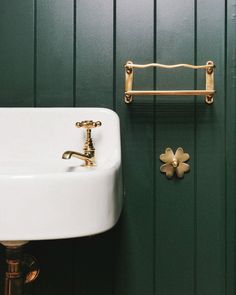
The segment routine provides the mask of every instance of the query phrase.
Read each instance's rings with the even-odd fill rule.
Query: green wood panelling
[[[109,0],[102,0],[92,1],[83,0],[77,1],[76,10],[76,59],[75,63],[76,69],[76,106],[88,106],[86,107],[96,106],[112,108],[113,106],[113,1]]]
[[[0,5],[0,98],[1,96],[0,105],[3,106],[33,106],[34,78],[33,74],[34,70],[34,21],[34,5],[32,0],[20,1],[15,1],[1,0]]]
[[[198,1],[197,6],[197,42],[196,47],[197,63],[200,64],[208,60],[213,60],[216,64],[215,85],[217,92],[215,99],[215,103],[209,107],[200,103],[197,104],[196,113],[196,174],[197,211],[196,228],[197,239],[196,242],[196,256],[197,254],[196,269],[197,274],[196,283],[197,292],[202,295],[211,294],[225,294],[225,202],[226,198],[225,183],[225,110],[224,72],[225,42],[224,36],[225,28],[225,12],[224,1],[218,0],[210,0],[208,1]],[[214,12],[209,19],[209,12],[214,5]],[[202,79],[198,75],[198,86]]]
[[[107,0],[90,1],[84,0],[76,2],[75,9],[75,43],[76,53],[74,62],[75,70],[75,78],[76,82],[74,90],[75,100],[75,105],[81,107],[90,107],[92,106],[113,108],[113,1]],[[113,265],[114,247],[113,243],[112,232],[108,232],[97,236],[74,240],[74,260],[75,270],[73,274],[74,282],[74,294],[85,295],[101,294],[106,295],[112,294],[113,286]]]
[[[154,164],[153,160],[154,154],[153,145],[154,133],[153,129],[154,123],[153,108],[152,97],[149,103],[143,103],[137,100],[135,103],[129,106],[125,105],[123,101],[124,91],[124,65],[128,59],[139,63],[145,63],[153,60],[154,28],[154,10],[153,1],[149,0],[130,0],[129,3],[124,0],[117,1],[116,36],[116,40],[117,44],[116,53],[117,82],[116,87],[117,110],[120,116],[121,121],[124,175],[125,195],[124,209],[117,232],[117,250],[115,268],[116,268],[115,279],[115,294],[118,295],[122,294],[127,295],[133,294],[140,295],[153,293],[153,279],[154,253],[153,242],[154,238],[153,225],[154,199]],[[153,79],[152,70],[143,75],[136,74],[135,80],[135,84],[140,90],[143,87],[153,88]]]
[[[234,168],[236,161],[236,152],[235,154],[236,140],[235,134],[236,118],[235,114],[236,106],[236,45],[236,0],[229,0],[227,4],[227,17],[226,21],[227,27],[226,44],[227,48],[226,55],[226,113],[226,154],[227,160],[226,165],[227,199],[227,206],[226,210],[227,224],[227,229],[226,236],[227,240],[226,249],[226,289],[227,295],[235,293],[235,281],[236,259],[236,253],[235,249],[236,239],[236,214],[235,216],[236,200],[235,196],[236,186]]]
[[[195,203],[194,186],[194,181],[195,171],[194,166],[195,160],[194,148],[195,138],[194,134],[195,118],[194,97],[158,97],[156,101],[156,199],[155,208],[156,206],[156,216],[155,220],[156,228],[155,241],[156,247],[156,283],[155,281],[156,290],[155,294],[171,295],[176,294],[189,295],[194,294],[194,256],[195,252],[194,245],[194,219],[195,215],[194,208]],[[168,64],[185,63],[194,64],[194,1],[179,0],[176,4],[171,0],[158,0],[156,9],[157,17],[156,31],[157,41],[156,52],[157,62]],[[159,171],[161,163],[159,159],[159,155],[164,152],[166,147],[170,147],[174,150],[181,147],[190,154],[190,158],[191,172],[186,175],[183,180],[169,180]],[[194,70],[179,69],[177,70],[157,70],[157,89],[194,89]]]
[[[110,231],[97,236],[70,240],[33,242],[26,246],[26,250],[38,258],[41,266],[40,278],[25,290],[25,295],[91,295],[95,294],[110,295],[234,295],[236,290],[235,233],[236,227],[235,202],[236,188],[234,168],[236,160],[235,152],[236,142],[236,101],[236,0],[207,0],[178,0],[100,0],[96,1],[78,0],[7,1],[1,0],[0,5],[0,107],[47,106],[108,107],[116,110],[121,118],[124,188],[124,209],[118,225]],[[148,63],[154,61],[169,64],[181,63],[202,64],[211,59],[216,63],[215,78],[216,95],[214,105],[205,105],[203,97],[136,97],[131,105],[124,105],[124,65],[128,59],[138,63]],[[136,69],[135,74],[134,89],[204,89],[204,71],[185,69],[168,70]],[[180,146],[189,153],[191,170],[182,180],[176,179],[168,180],[159,170],[160,164],[159,155],[168,147],[175,149]],[[0,294],[3,294],[3,276],[4,254],[1,246],[0,257]]]
[[[35,49],[36,59],[36,105],[41,107],[54,106],[73,106],[73,38],[74,34],[73,21],[73,0],[41,0],[36,2],[36,14],[37,18],[35,39],[36,39]]]

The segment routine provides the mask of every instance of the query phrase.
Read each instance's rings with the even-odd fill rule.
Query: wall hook
[[[184,152],[183,148],[179,147],[174,154],[172,149],[168,147],[168,148],[165,149],[165,153],[160,155],[160,160],[166,164],[161,165],[160,170],[162,172],[167,174],[165,175],[169,178],[173,177],[173,176],[176,172],[177,177],[181,178],[185,175],[183,174],[187,172],[191,169],[190,168],[189,164],[184,163],[190,159],[189,153],[184,153]]]

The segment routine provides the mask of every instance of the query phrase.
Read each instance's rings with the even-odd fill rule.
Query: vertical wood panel
[[[56,106],[73,106],[73,0],[42,0],[37,2],[36,51],[36,87],[37,106],[43,107]]]
[[[36,1],[36,5],[35,48],[35,58],[36,62],[35,66],[36,80],[36,104],[38,107],[63,106],[73,106],[73,0],[56,0],[44,1]],[[72,253],[71,249],[72,245],[72,241],[68,240],[60,241],[48,241],[32,243],[29,247],[38,259],[43,270],[39,278],[35,283],[33,294],[66,294],[71,293],[73,288],[72,279]]]
[[[154,13],[153,0],[135,0],[127,1],[121,0],[117,2],[116,44],[117,90],[116,94],[117,104],[117,110],[120,116],[122,129],[122,139],[125,193],[125,202],[123,212],[117,232],[116,241],[117,245],[115,283],[114,289],[116,294],[128,295],[132,294],[141,295],[145,294],[149,295],[153,294],[153,267],[154,263],[153,248],[153,187],[154,183],[153,174],[154,164],[153,159],[154,155],[153,150],[153,104],[152,99],[145,103],[142,98],[137,99],[133,104],[127,105],[123,102],[124,92],[124,65],[128,59],[138,63],[145,63],[153,61],[153,19]],[[153,86],[153,71],[136,71],[135,84],[139,89],[146,87],[151,89]]]
[[[194,293],[194,176],[195,172],[194,165],[194,101],[193,97],[158,97],[156,105],[156,183],[156,279],[156,294],[166,295],[179,294],[189,295]],[[194,64],[194,1],[187,1],[183,0],[176,2],[169,0],[157,0],[157,48],[156,50],[157,62],[168,64],[187,63]],[[178,147],[182,147],[184,151],[190,153],[190,161],[191,171],[182,179],[175,178],[168,180],[165,175],[160,173],[160,164],[159,155],[164,152],[166,147],[170,147],[175,151]],[[194,71],[181,68],[177,70],[157,70],[157,89],[194,89]]]
[[[33,72],[34,60],[33,56],[34,48],[33,50],[34,42],[34,10],[33,1],[29,0],[23,1],[14,1],[2,0],[0,4],[0,105],[4,107],[7,106],[33,106],[33,100],[34,87],[33,83],[34,79]]]
[[[226,43],[227,47],[226,58],[226,75],[227,89],[226,106],[227,106],[226,113],[226,143],[227,171],[226,175],[227,185],[227,251],[227,269],[226,280],[227,278],[226,287],[226,291],[227,295],[234,295],[236,291],[235,276],[236,278],[236,257],[235,253],[236,237],[236,216],[235,214],[236,202],[235,198],[236,194],[236,185],[234,169],[235,169],[236,157],[235,149],[236,145],[236,131],[235,133],[236,119],[235,113],[236,107],[236,37],[236,0],[228,0],[227,15],[227,36]]]
[[[197,258],[197,291],[199,295],[214,294],[216,295],[225,294],[225,192],[225,122],[224,63],[225,9],[225,2],[220,0],[211,0],[207,1],[198,1],[197,10],[197,61],[199,64],[204,63],[208,60],[212,60],[216,63],[215,78],[215,85],[217,92],[214,104],[210,106],[198,103],[197,107],[197,123],[196,127],[197,135],[197,185]],[[209,17],[209,12],[213,9],[214,13]],[[197,81],[200,81],[200,76]]]
[[[96,106],[113,108],[113,25],[113,1],[109,0],[105,0],[92,1],[82,0],[77,2],[76,33],[76,85],[76,105],[79,106],[95,107]]]
[[[76,21],[75,25],[76,41],[76,59],[74,60],[76,69],[76,81],[75,90],[76,106],[83,107],[104,107],[113,108],[113,1],[107,0],[89,1],[85,0],[81,0],[76,2]],[[97,236],[75,239],[73,243],[74,278],[74,294],[87,295],[99,294],[106,295],[112,294],[113,274],[113,260],[114,250],[112,237],[113,233],[109,232]]]

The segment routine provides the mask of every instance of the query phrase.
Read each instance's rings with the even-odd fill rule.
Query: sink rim
[[[67,160],[47,161],[43,162],[41,161],[27,161],[29,162],[21,161],[7,162],[0,161],[0,178],[22,178],[45,177],[52,177],[62,175],[66,175],[71,176],[80,174],[99,173],[108,169],[115,168],[120,165],[114,161],[108,161],[103,163],[99,163],[98,165],[90,167],[82,167],[82,161],[76,159],[73,161]],[[67,162],[65,164],[61,161]],[[1,188],[1,182],[0,185]]]

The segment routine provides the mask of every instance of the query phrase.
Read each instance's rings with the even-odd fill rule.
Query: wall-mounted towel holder
[[[170,96],[168,95],[175,96],[173,95],[180,96],[205,96],[205,102],[208,104],[212,104],[214,100],[214,92],[215,94],[214,85],[214,70],[215,64],[211,61],[209,61],[204,65],[197,66],[188,64],[165,65],[163,64],[153,63],[141,65],[139,64],[134,64],[132,61],[128,61],[125,65],[125,94],[124,101],[127,103],[132,103],[134,95],[159,95]],[[171,69],[181,67],[189,68],[194,69],[205,69],[206,75],[206,90],[133,90],[134,68],[147,68],[149,67],[157,67]]]

